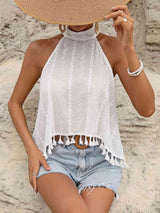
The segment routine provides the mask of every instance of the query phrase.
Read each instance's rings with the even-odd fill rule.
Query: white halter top
[[[65,146],[75,142],[74,137],[76,135],[80,135],[80,145],[82,134],[85,139],[85,144],[91,146],[99,145],[102,150],[102,154],[105,155],[105,159],[109,161],[112,165],[116,165],[125,168],[129,168],[128,164],[126,163],[120,136],[117,117],[116,104],[116,94],[114,77],[112,69],[110,64],[100,45],[95,32],[95,22],[92,27],[84,31],[80,31],[78,32],[70,30],[67,25],[62,37],[48,59],[41,73],[40,80],[40,91],[39,102],[35,127],[32,136],[33,139],[38,148],[43,152],[45,159],[52,153],[52,149],[58,144],[65,144],[61,139],[61,135],[66,137]],[[60,135],[59,140],[55,140],[55,135]],[[89,142],[85,137],[90,137]],[[72,135],[72,138],[67,137]]]

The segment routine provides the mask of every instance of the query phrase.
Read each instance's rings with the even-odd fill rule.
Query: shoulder
[[[29,48],[30,51],[35,53],[36,52],[40,53],[42,50],[42,52],[50,47],[50,48],[54,47],[61,37],[62,37],[61,34],[59,34],[55,36],[50,38],[45,39],[41,39],[35,40],[30,43],[28,48]]]
[[[119,39],[117,37],[104,34],[105,33],[100,33],[99,37],[99,41],[101,44],[103,48],[104,53],[105,53],[108,58],[109,60],[110,58],[110,63],[112,64],[112,68],[113,68],[114,75],[116,75],[115,64],[122,62],[125,60],[124,52],[122,47],[121,46]]]
[[[50,38],[44,39],[40,39],[32,41],[29,45],[27,51],[32,57],[32,59],[36,65],[42,68],[46,62],[49,56],[54,49],[61,38],[62,36],[63,38],[62,34],[59,34],[55,36]]]

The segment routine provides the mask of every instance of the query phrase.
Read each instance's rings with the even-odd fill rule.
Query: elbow
[[[139,110],[139,114],[144,117],[149,117],[153,115],[155,113],[156,109],[155,101],[155,97],[154,95],[152,100],[153,101],[151,101],[144,105],[142,105],[140,109],[142,110]]]
[[[140,115],[144,117],[148,117],[152,116],[155,112],[155,105],[153,108],[149,110],[144,112],[143,110],[143,113],[139,113]]]
[[[8,101],[7,105],[8,107],[8,111],[11,107],[11,101]]]
[[[16,105],[17,107],[17,103],[13,101],[9,100],[7,104],[8,108],[9,113]]]
[[[8,108],[9,113],[10,112],[13,105],[13,104],[10,100],[7,104]]]

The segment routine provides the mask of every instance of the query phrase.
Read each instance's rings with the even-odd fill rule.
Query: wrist
[[[25,146],[25,150],[27,154],[31,153],[33,151],[38,149],[34,142],[30,142]]]
[[[138,69],[134,71],[130,72],[129,67],[127,70],[129,75],[132,76],[137,76],[142,72],[143,68],[143,63],[140,59],[139,61],[140,65]]]
[[[132,45],[128,46],[127,45],[124,49],[124,50],[128,64],[128,67],[130,72],[134,72],[138,70],[136,69],[139,69],[140,65],[140,62],[135,50],[134,46]]]

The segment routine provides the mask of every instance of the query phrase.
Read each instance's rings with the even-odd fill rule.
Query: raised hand
[[[114,27],[117,34],[117,36],[120,41],[123,48],[130,47],[130,46],[134,46],[133,43],[133,27],[134,21],[130,15],[129,9],[128,9],[127,5],[119,5],[112,8],[113,12],[104,17],[104,19],[110,20],[109,19],[113,18],[114,23],[113,24]]]

